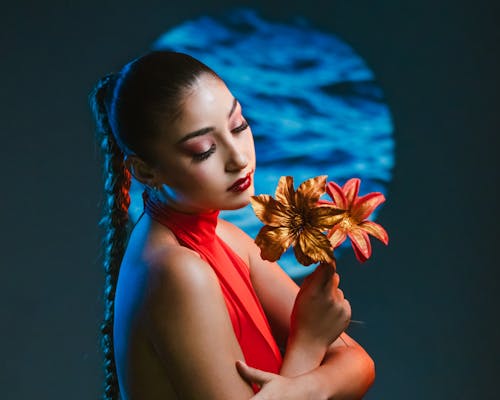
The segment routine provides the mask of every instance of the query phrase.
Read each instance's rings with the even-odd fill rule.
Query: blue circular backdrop
[[[374,75],[360,56],[349,46],[333,34],[319,31],[300,18],[290,23],[266,21],[251,9],[238,9],[221,17],[204,16],[184,22],[161,35],[153,45],[153,49],[168,49],[187,53],[199,59],[217,72],[240,102],[254,134],[257,158],[255,181],[256,194],[266,193],[273,195],[280,175],[293,175],[297,187],[305,179],[319,175],[328,175],[328,179],[342,184],[351,177],[362,178],[361,193],[379,191],[385,193],[394,163],[393,125],[388,107],[384,101],[382,90],[375,84]],[[233,222],[254,238],[262,225],[249,206],[240,210],[220,213],[222,217]],[[311,271],[296,262],[292,251],[287,251],[278,262],[292,278],[299,279]],[[130,212],[133,221],[142,213],[141,185],[134,181],[131,188],[132,200]]]

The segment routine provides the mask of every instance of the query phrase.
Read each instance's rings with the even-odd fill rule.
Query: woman
[[[106,374],[105,399],[147,399],[356,399],[362,397],[374,381],[374,363],[365,351],[344,332],[351,315],[350,305],[338,287],[339,277],[330,265],[319,265],[300,288],[274,263],[263,261],[253,240],[232,224],[217,218],[219,210],[246,207],[254,190],[255,153],[251,130],[243,115],[241,106],[215,72],[188,55],[157,50],[130,62],[117,75],[108,75],[99,82],[92,94],[91,99],[105,156],[105,188],[107,195],[107,215],[102,219],[105,226],[106,312],[102,327]],[[130,173],[145,186],[144,199],[145,211],[130,233],[127,228],[129,199]]]

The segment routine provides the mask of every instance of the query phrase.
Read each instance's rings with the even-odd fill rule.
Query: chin
[[[234,210],[243,208],[250,204],[250,198],[252,194],[253,196],[253,190],[252,193],[247,195],[243,198],[233,201],[224,205],[225,206],[221,209],[228,210]]]
[[[248,201],[240,203],[230,204],[232,205],[228,205],[222,209],[226,210],[235,210],[243,208],[247,206],[250,202],[249,199]]]

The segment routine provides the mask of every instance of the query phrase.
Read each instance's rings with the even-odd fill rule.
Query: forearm
[[[297,336],[289,338],[280,373],[283,376],[294,377],[311,371],[321,365],[328,351],[337,346],[343,347],[348,346],[360,346],[354,340],[343,332],[329,347],[317,341],[305,340]]]
[[[239,365],[238,370],[243,378],[250,383],[256,383],[262,386],[259,398],[266,398],[324,400],[354,400],[361,399],[373,383],[375,375],[374,363],[368,354],[355,341],[346,335],[338,342],[334,343],[325,351],[326,355],[319,361],[320,348],[315,349],[299,346],[297,342],[289,342],[280,373],[279,375],[266,372],[247,366]]]
[[[304,343],[299,339],[295,337],[288,338],[287,346],[280,371],[280,375],[289,377],[293,377],[307,373],[319,367],[325,356],[327,351],[325,346],[315,343]]]
[[[370,356],[359,346],[351,346],[347,347],[334,347],[329,349],[321,365],[306,374],[314,390],[314,399],[347,400],[361,399],[373,383],[375,376],[375,368],[374,363]]]

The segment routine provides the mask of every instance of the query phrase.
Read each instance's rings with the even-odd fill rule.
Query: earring
[[[169,197],[170,199],[168,187],[164,184],[158,183],[154,184],[153,184],[149,187],[151,191],[150,193],[159,201],[163,203],[169,203]]]

